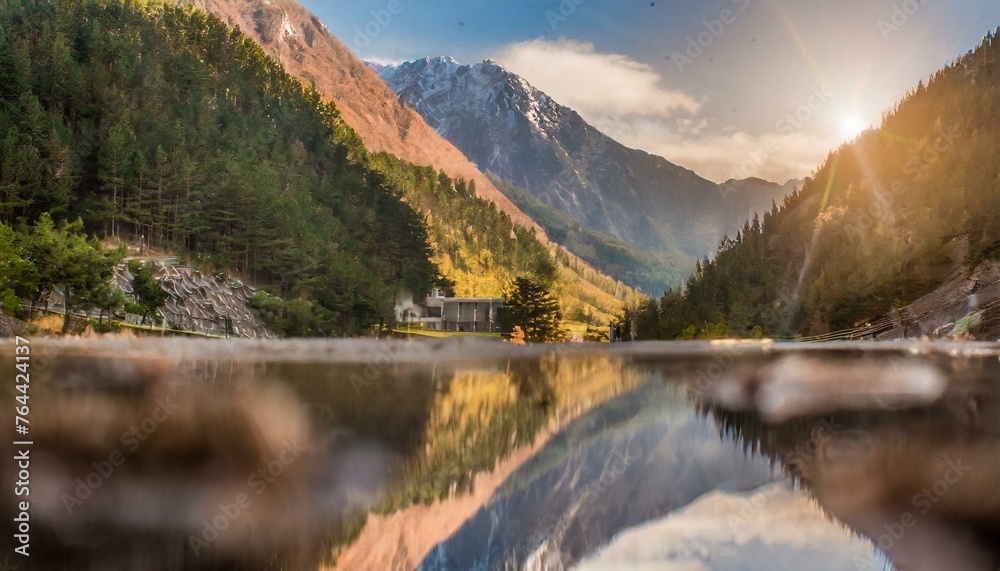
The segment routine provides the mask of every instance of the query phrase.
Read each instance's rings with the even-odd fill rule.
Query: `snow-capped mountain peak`
[[[562,211],[589,227],[648,250],[699,257],[713,253],[724,233],[733,235],[754,210],[770,209],[771,197],[757,199],[758,192],[722,192],[719,186],[661,158],[620,145],[584,121],[579,115],[491,59],[467,66],[450,57],[429,57],[398,65],[373,68],[403,102],[421,114],[427,122],[481,168],[531,192],[546,205]]]

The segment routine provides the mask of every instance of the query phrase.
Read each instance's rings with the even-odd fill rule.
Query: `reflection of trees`
[[[547,412],[555,402],[555,393],[550,381],[550,375],[557,367],[556,363],[537,360],[530,360],[508,364],[508,371],[512,384],[517,387],[520,398],[531,403],[536,408],[543,412]]]
[[[392,491],[378,511],[388,513],[415,503],[428,503],[471,490],[477,474],[490,471],[516,449],[531,445],[540,432],[548,427],[555,417],[580,414],[581,409],[597,406],[633,381],[633,375],[626,373],[621,363],[607,358],[534,357],[527,359],[515,359],[493,368],[453,371],[434,398],[425,425],[417,429],[419,445],[406,459],[404,482]]]
[[[660,518],[717,489],[751,489],[772,478],[767,462],[748,458],[734,448],[731,441],[717,439],[710,423],[695,415],[674,388],[651,383],[607,400],[563,427],[542,448],[510,475],[487,503],[423,560],[419,569],[526,568],[570,568],[604,546],[622,531]]]
[[[458,372],[447,383],[447,391],[438,394],[423,432],[422,450],[408,460],[404,485],[393,493],[381,510],[391,512],[410,504],[443,499],[454,493],[471,492],[476,474],[493,469],[497,462],[505,458],[516,448],[531,444],[539,431],[547,425],[555,400],[555,392],[549,372],[544,371],[536,360],[529,362],[512,362],[502,369]]]
[[[315,423],[325,430],[346,431],[394,453],[399,461],[389,490],[375,511],[386,515],[416,503],[429,503],[471,491],[477,474],[491,471],[515,450],[532,444],[537,436],[557,418],[576,416],[614,396],[641,378],[624,368],[621,362],[604,357],[551,357],[518,359],[471,368],[445,364],[390,364],[358,391],[349,381],[352,376],[364,375],[364,364],[276,364],[255,375],[284,379],[309,406]],[[330,539],[331,553],[339,553],[356,538],[365,525],[364,519],[348,522],[345,531]]]

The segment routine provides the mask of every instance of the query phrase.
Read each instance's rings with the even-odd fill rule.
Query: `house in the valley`
[[[443,290],[435,288],[430,294],[423,297],[416,296],[411,292],[404,292],[397,296],[395,311],[396,321],[403,326],[418,327],[439,331],[480,333],[499,333],[501,329],[501,310],[504,305],[504,298],[469,298],[447,297]]]

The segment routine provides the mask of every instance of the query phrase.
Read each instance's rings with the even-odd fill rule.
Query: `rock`
[[[0,314],[0,338],[10,338],[20,333],[24,327],[24,323],[18,320],[1,313]]]

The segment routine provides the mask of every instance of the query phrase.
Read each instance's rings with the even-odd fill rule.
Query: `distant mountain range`
[[[754,213],[769,210],[773,200],[780,202],[800,181],[780,185],[756,179],[716,184],[663,158],[619,144],[590,125],[573,110],[557,102],[519,76],[490,60],[474,65],[463,65],[451,58],[436,57],[390,66],[369,64],[409,108],[415,109],[443,136],[448,139],[484,172],[491,172],[517,186],[527,189],[544,204],[567,214],[589,228],[653,253],[687,256],[690,260],[714,253],[723,235],[733,236]]]
[[[492,61],[468,67],[446,58],[426,59],[396,67],[366,66],[309,11],[292,0],[176,0],[205,10],[242,29],[288,70],[335,102],[345,122],[355,129],[370,151],[389,152],[417,165],[432,165],[455,177],[473,181],[478,195],[493,202],[517,224],[536,228],[543,240],[561,227],[540,223],[539,204],[580,223],[574,240],[555,240],[569,251],[614,278],[654,294],[667,285],[678,283],[694,266],[694,259],[714,253],[723,235],[733,235],[754,212],[770,209],[772,199],[780,201],[791,186],[751,180],[718,185],[654,155],[624,147],[590,126],[575,112],[553,100]],[[486,173],[493,173],[515,186],[527,189],[538,201],[529,203],[510,189],[505,192]]]

